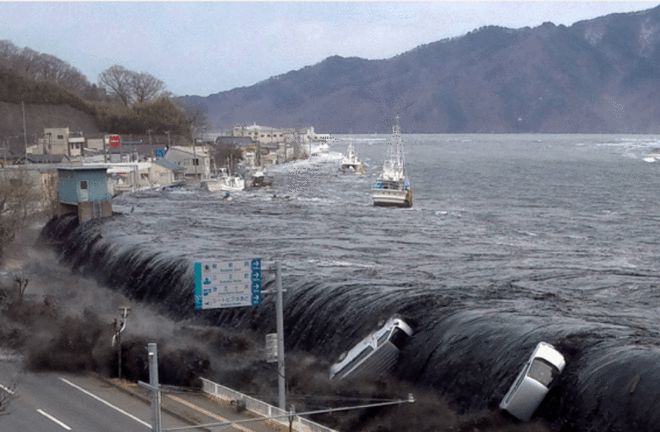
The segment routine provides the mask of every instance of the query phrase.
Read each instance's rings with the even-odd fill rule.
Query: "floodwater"
[[[415,324],[416,334],[404,350],[395,374],[405,380],[439,392],[461,411],[495,408],[533,348],[541,339],[555,345],[567,358],[567,366],[537,413],[564,431],[657,430],[660,422],[660,334],[657,326],[660,309],[660,199],[660,163],[647,156],[660,142],[655,136],[535,135],[404,135],[407,166],[415,201],[412,209],[374,208],[368,190],[378,174],[386,150],[384,136],[355,136],[356,151],[370,167],[363,178],[337,173],[347,136],[331,146],[331,154],[274,168],[275,188],[234,194],[230,202],[215,194],[189,188],[143,192],[116,198],[115,203],[133,212],[75,229],[65,219],[50,225],[51,234],[66,241],[62,254],[75,266],[96,275],[101,282],[121,288],[134,298],[158,303],[175,317],[192,316],[192,260],[256,257],[282,261],[286,294],[287,349],[302,349],[331,361],[376,326],[377,321],[398,313]],[[267,328],[273,323],[269,299],[263,307],[204,313],[209,322]]]

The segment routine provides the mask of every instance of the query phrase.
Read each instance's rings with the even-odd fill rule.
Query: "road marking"
[[[0,389],[6,392],[11,395],[14,395],[15,393],[14,391],[7,387],[1,384],[0,385]]]
[[[50,420],[67,430],[72,430],[69,426],[65,424],[51,415],[40,409],[37,409],[36,411]]]
[[[199,407],[190,402],[176,396],[170,395],[166,395],[166,397],[176,402],[177,402],[211,418],[224,422],[233,422],[229,419]],[[244,432],[254,432],[253,430],[237,424],[232,424],[231,427],[240,430]]]
[[[140,419],[116,406],[103,399],[87,390],[81,387],[62,377],[58,378],[63,382],[89,396],[111,408],[145,426],[150,429],[152,428],[150,424]]]

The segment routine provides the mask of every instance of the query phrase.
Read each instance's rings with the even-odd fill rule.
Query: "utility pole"
[[[121,380],[122,378],[122,360],[121,337],[121,333],[125,330],[127,317],[130,310],[130,307],[123,306],[118,308],[121,312],[121,316],[120,320],[115,319],[114,322],[115,333],[112,339],[112,346],[115,346],[115,342],[117,345],[117,350],[118,372],[118,379]]]
[[[147,347],[148,355],[149,383],[138,381],[139,386],[150,391],[151,395],[151,406],[152,410],[151,419],[151,430],[154,432],[162,432],[161,417],[161,398],[158,371],[158,362],[157,343],[148,343]]]
[[[157,343],[149,343],[148,346],[149,384],[155,389],[152,393],[151,405],[152,407],[152,430],[155,432],[161,432],[161,414],[160,410],[161,400],[161,396],[159,387],[158,364]]]
[[[286,411],[286,389],[285,366],[284,337],[283,310],[283,296],[281,270],[281,265],[279,261],[275,261],[276,279],[276,321],[277,335],[278,371],[278,396],[279,408]]]
[[[24,102],[22,99],[21,104],[22,111],[23,129],[24,142],[25,150],[25,162],[27,165],[28,150],[27,139],[26,120]]]
[[[198,170],[199,160],[197,159],[196,150],[196,138],[193,137],[193,159],[194,173],[196,178],[198,174]]]

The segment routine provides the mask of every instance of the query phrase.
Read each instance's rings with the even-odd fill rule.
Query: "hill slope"
[[[405,132],[660,132],[660,6],[643,12],[616,14],[577,23],[569,27],[547,23],[535,28],[509,29],[498,27],[485,27],[460,37],[424,45],[392,58],[383,60],[331,57],[315,65],[274,77],[251,86],[214,94],[207,97],[189,96],[180,98],[185,105],[207,111],[211,125],[218,127],[254,122],[275,126],[315,125],[318,131],[347,132],[385,132],[394,115],[400,114]]]

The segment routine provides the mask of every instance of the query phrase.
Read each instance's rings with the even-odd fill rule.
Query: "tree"
[[[4,177],[0,177],[0,257],[2,254],[3,248],[13,240],[18,230],[22,227],[31,211],[33,211],[35,206],[39,200],[39,194],[35,191],[34,184],[26,170],[23,169],[14,171],[5,171]]]
[[[104,89],[110,94],[118,97],[125,106],[129,106],[133,100],[133,77],[134,73],[119,65],[114,65],[101,73],[98,79],[100,87]]]
[[[119,65],[114,65],[102,72],[99,76],[99,86],[104,89],[110,94],[118,97],[126,107],[135,103],[140,104],[151,101],[162,96],[166,96],[165,87],[164,83],[157,78],[147,73],[136,72],[127,69]]]
[[[131,83],[134,100],[138,103],[143,103],[152,100],[163,93],[165,90],[165,86],[162,81],[147,73],[138,73],[132,72],[132,79]]]
[[[208,118],[205,112],[197,108],[186,108],[185,109],[190,121],[190,132],[192,140],[196,139],[206,131],[208,127]]]

